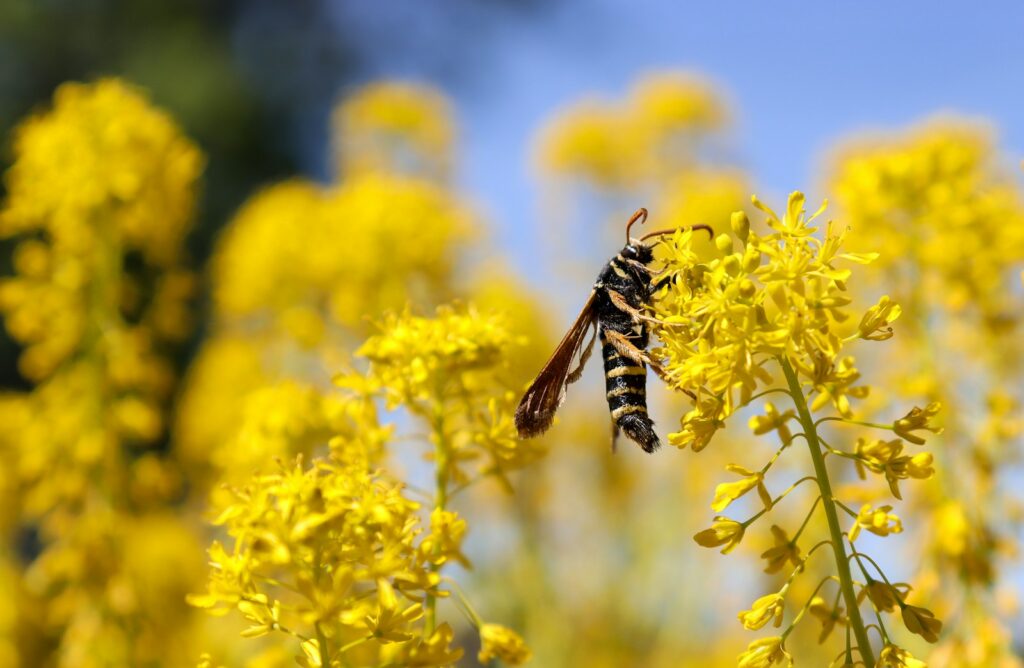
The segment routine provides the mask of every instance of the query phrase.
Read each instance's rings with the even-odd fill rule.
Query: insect
[[[606,395],[612,420],[613,444],[620,431],[650,454],[661,445],[646,408],[646,367],[650,366],[661,376],[661,368],[646,353],[649,337],[647,323],[655,319],[643,314],[643,308],[649,304],[652,295],[669,281],[669,277],[659,279],[657,273],[648,266],[653,261],[653,248],[645,243],[648,239],[675,232],[670,230],[649,233],[638,240],[629,237],[630,229],[637,222],[644,224],[648,215],[647,209],[639,208],[626,224],[626,245],[601,271],[581,312],[524,395],[515,413],[515,421],[520,439],[540,435],[551,426],[556,411],[564,399],[567,386],[579,380],[597,337],[601,340],[606,382]],[[712,228],[698,224],[689,229],[703,229],[713,236]],[[591,334],[588,343],[583,343],[589,330]],[[578,364],[570,370],[578,353]]]

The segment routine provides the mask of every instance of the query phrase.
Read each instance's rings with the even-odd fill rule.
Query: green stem
[[[852,576],[843,541],[843,533],[840,527],[836,505],[815,424],[808,407],[797,375],[787,358],[780,356],[779,361],[786,378],[809,448],[821,496],[823,509],[825,513],[831,539],[839,582],[848,610],[848,617],[856,638],[861,658],[867,668],[875,668],[875,658],[861,614],[854,589]]]
[[[318,646],[320,657],[321,665],[326,668],[330,666],[330,653],[326,636],[323,632],[319,623],[315,623],[315,628],[317,636]]]
[[[435,489],[434,508],[441,510],[445,509],[448,499],[449,459],[448,445],[446,440],[444,408],[441,401],[437,401],[431,417],[431,423],[435,448]],[[426,598],[426,606],[425,637],[428,638],[433,634],[436,627],[436,613],[437,597],[429,592]],[[435,573],[441,570],[437,564],[431,564],[430,570]]]

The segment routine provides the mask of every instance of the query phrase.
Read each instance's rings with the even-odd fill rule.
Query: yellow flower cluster
[[[864,505],[858,514],[836,498],[824,456],[851,460],[862,477],[868,470],[885,476],[895,497],[900,498],[896,480],[932,477],[931,454],[902,455],[903,443],[923,444],[922,431],[939,431],[932,421],[940,407],[915,408],[889,425],[854,420],[853,400],[869,393],[845,347],[854,340],[884,341],[893,335],[889,323],[900,315],[899,307],[884,297],[853,324],[847,287],[852,274],[841,262],[868,263],[876,256],[842,252],[845,233],[836,233],[830,223],[820,239],[812,222],[824,209],[807,218],[802,194],[793,192],[781,217],[755,198],[754,205],[765,213],[767,234],[756,234],[743,212],[731,215],[732,234],[722,233],[714,240],[720,256],[702,263],[693,248],[694,234],[680,231],[665,243],[667,286],[654,305],[661,347],[655,350],[672,385],[693,395],[695,407],[681,419],[681,430],[668,437],[674,446],[702,451],[736,411],[770,393],[789,394],[794,408],[783,412],[766,401],[765,414],[751,418],[750,427],[757,435],[777,431],[782,446],[759,470],[732,464],[727,469],[742,478],[718,485],[711,508],[719,513],[756,488],[762,509],[744,522],[717,515],[712,527],[695,535],[697,543],[729,552],[742,542],[748,528],[804,482],[816,482],[819,494],[793,537],[777,525],[772,527],[775,546],[764,553],[768,573],[780,570],[790,560],[795,567],[780,591],[764,596],[738,618],[746,629],[759,629],[770,621],[781,627],[791,587],[813,554],[824,547],[832,547],[834,574],[822,580],[780,636],[755,641],[739,659],[739,666],[789,666],[793,661],[784,642],[808,611],[822,622],[820,641],[824,641],[838,622],[850,626],[857,650],[848,635],[845,658],[850,665],[855,650],[866,667],[877,662],[860,611],[866,584],[859,594],[849,566],[853,562],[869,582],[868,564],[885,580],[875,561],[857,549],[855,542],[862,528],[881,536],[902,532],[903,526],[890,505]],[[808,444],[814,470],[774,497],[766,480],[769,470],[798,437]],[[855,449],[845,451],[825,441],[824,425],[833,422],[888,430],[899,437],[891,441],[858,439]],[[941,625],[929,611],[907,604],[902,595],[893,594],[907,630],[935,643]],[[802,552],[798,542],[820,506],[828,527],[828,537]],[[829,583],[836,583],[836,603],[830,607],[816,594]],[[840,509],[855,519],[845,536],[839,523]],[[794,436],[787,423],[797,421],[802,431]],[[828,410],[829,415],[816,419],[811,415]],[[884,626],[879,626],[884,640],[890,641]]]
[[[505,383],[503,366],[510,349],[523,343],[511,334],[502,317],[481,314],[471,307],[439,307],[435,318],[422,318],[407,313],[388,315],[381,324],[381,333],[369,338],[356,353],[370,361],[370,378],[382,390],[390,405],[402,405],[429,421],[435,434],[436,464],[440,475],[462,486],[474,478],[464,468],[475,463],[479,469],[478,475],[495,475],[507,485],[506,472],[528,465],[544,454],[544,447],[539,441],[520,441],[516,436],[512,416],[516,394]],[[346,380],[343,376],[338,381],[345,386]]]
[[[549,125],[540,141],[540,161],[545,168],[555,172],[580,176],[601,187],[633,187],[658,174],[673,174],[693,165],[693,145],[705,135],[724,129],[728,120],[726,108],[713,87],[702,79],[687,74],[661,73],[647,76],[639,81],[621,106],[609,106],[597,100],[586,101],[566,110]]]
[[[926,558],[920,579],[937,589],[932,595],[952,619],[954,631],[934,653],[934,662],[944,666],[1020,665],[1003,633],[992,632],[1000,625],[995,605],[999,555],[1013,552],[1016,530],[998,510],[1008,505],[997,480],[1004,460],[1018,449],[1021,430],[1016,373],[1024,356],[1020,335],[1021,294],[1015,278],[1024,262],[1024,196],[996,150],[988,127],[956,118],[930,121],[899,134],[849,142],[834,157],[831,186],[848,221],[856,227],[858,244],[889,248],[881,265],[896,297],[906,310],[905,324],[912,335],[890,365],[902,381],[896,385],[903,394],[926,394],[931,401],[960,404],[961,410],[947,417],[939,464],[956,476],[939,476],[917,503],[933,517],[924,541]],[[906,457],[895,458],[897,472]],[[891,467],[885,476],[894,484]],[[914,439],[896,430],[908,442]],[[915,371],[905,372],[908,361]],[[970,387],[968,394],[954,391]]]
[[[457,660],[463,652],[449,647],[454,634],[446,623],[426,634],[423,627],[424,603],[427,594],[437,595],[441,580],[436,567],[451,557],[459,558],[459,535],[452,536],[451,524],[432,521],[428,533],[417,514],[418,505],[404,496],[400,485],[360,466],[318,460],[308,467],[299,462],[253,479],[223,511],[215,523],[224,525],[234,542],[230,552],[216,542],[210,551],[212,569],[209,594],[189,597],[192,603],[201,607],[237,609],[250,624],[242,636],[255,637],[278,631],[295,637],[305,657],[302,666],[396,663],[400,665],[445,666]]]
[[[8,332],[24,347],[19,363],[23,375],[36,384],[30,392],[7,394],[0,402],[0,449],[7,463],[2,504],[18,512],[17,521],[39,539],[31,550],[12,536],[11,544],[27,562],[11,600],[21,618],[38,620],[12,641],[23,665],[111,665],[186,660],[189,649],[171,639],[187,625],[188,609],[180,604],[199,572],[191,553],[197,546],[185,524],[166,509],[181,483],[171,462],[153,449],[166,434],[167,404],[174,389],[173,344],[190,332],[189,300],[193,281],[182,265],[184,238],[191,226],[203,156],[168,115],[153,107],[141,92],[113,79],[87,84],[65,84],[57,90],[52,107],[23,122],[14,136],[14,164],[6,175],[7,199],[0,210],[0,235],[15,240],[14,275],[0,282],[0,306]]]
[[[244,399],[251,391],[289,379],[323,385],[370,327],[369,317],[411,304],[428,309],[453,297],[455,268],[476,226],[468,208],[427,172],[399,171],[390,152],[410,153],[428,162],[438,156],[441,129],[450,126],[447,109],[434,92],[383,83],[357,92],[337,110],[336,139],[339,146],[351,146],[353,160],[374,163],[375,169],[346,169],[338,183],[323,185],[296,179],[268,187],[249,200],[225,229],[211,262],[213,305],[211,333],[189,371],[175,430],[175,448],[195,471],[209,473],[210,453],[230,451],[244,410]]]
[[[433,89],[409,83],[377,82],[363,87],[342,101],[334,111],[333,119],[336,162],[340,173],[348,177],[369,173],[412,174],[430,178],[445,177],[450,167],[455,134],[447,100]]]
[[[359,330],[366,314],[403,306],[409,300],[428,303],[445,295],[447,282],[470,227],[468,214],[451,196],[428,182],[376,174],[347,181],[330,190],[299,180],[270,187],[245,205],[223,236],[213,266],[215,308],[222,319],[263,322],[273,318],[280,329],[310,347],[321,343],[332,325]]]
[[[901,279],[897,289],[920,296],[933,295],[930,300],[957,311],[976,309],[994,326],[1006,316],[1007,268],[1019,265],[1024,253],[1024,202],[1010,175],[1001,173],[987,129],[964,120],[933,121],[903,136],[851,142],[837,152],[831,186],[845,219],[858,230],[858,244],[888,248],[883,263]],[[925,308],[926,304],[904,301],[906,307]]]
[[[456,397],[474,389],[457,386],[466,373],[495,366],[509,347],[516,342],[503,323],[496,319],[483,317],[472,309],[456,310],[448,306],[438,309],[437,317],[431,319],[416,317],[408,313],[388,315],[381,324],[381,333],[368,339],[355,353],[371,361],[373,375],[401,401],[412,404],[432,398],[442,400]]]
[[[22,238],[13,256],[17,275],[0,284],[0,304],[9,333],[26,347],[19,364],[24,374],[35,382],[43,379],[97,335],[97,327],[108,325],[103,334],[122,337],[108,349],[119,356],[117,374],[150,384],[166,379],[143,378],[154,339],[183,334],[181,301],[189,295],[189,280],[177,271],[183,238],[192,223],[196,184],[203,162],[201,154],[167,115],[151,107],[140,93],[115,80],[104,80],[92,85],[68,84],[58,88],[52,109],[29,119],[18,128],[14,140],[14,164],[5,176],[8,196],[0,216],[0,236]],[[122,260],[127,253],[140,253],[145,262],[163,272],[152,304],[138,304],[139,276],[126,275]],[[149,327],[109,333],[123,313],[144,317]],[[160,317],[159,312],[172,313],[177,317]]]
[[[774,380],[763,364],[772,358],[786,357],[810,383],[816,393],[813,410],[832,402],[842,415],[849,415],[849,398],[865,395],[855,384],[858,375],[850,357],[840,357],[843,341],[837,326],[849,318],[844,309],[852,300],[845,294],[845,283],[851,271],[834,266],[839,261],[871,262],[873,255],[840,253],[844,234],[834,235],[830,227],[823,242],[811,235],[816,229],[808,225],[821,211],[807,220],[803,212],[804,195],[794,192],[782,219],[755,198],[753,203],[767,214],[771,233],[762,237],[753,232],[744,213],[733,214],[732,223],[735,238],[723,232],[714,242],[725,256],[700,264],[692,248],[693,233],[678,233],[667,263],[675,284],[657,303],[657,314],[672,327],[664,328],[662,355],[668,359],[667,371],[674,385],[697,392],[697,407],[683,418],[681,431],[668,437],[673,445],[701,450],[728,416],[750,400],[759,387]],[[869,325],[851,336],[872,337],[885,323],[874,316],[865,318]],[[883,306],[875,306],[868,314],[877,314]]]
[[[192,604],[222,613],[235,608],[251,624],[242,634],[251,638],[279,631],[295,638],[305,666],[380,665],[447,666],[458,660],[464,650],[452,647],[453,627],[437,621],[436,599],[449,596],[451,580],[441,572],[448,562],[471,565],[461,550],[468,523],[448,507],[451,498],[484,475],[496,475],[506,482],[505,472],[533,461],[541,452],[536,446],[516,441],[510,407],[491,399],[513,338],[498,316],[481,315],[472,308],[441,307],[434,319],[406,314],[387,316],[378,335],[370,337],[356,353],[371,361],[368,374],[343,373],[335,381],[345,391],[342,397],[326,397],[312,388],[289,383],[250,394],[236,445],[225,448],[225,455],[253,446],[252,471],[277,455],[278,470],[259,472],[231,489],[231,498],[218,501],[220,513],[215,523],[223,525],[233,541],[230,550],[215,542],[210,551],[212,569],[208,594],[190,597]],[[408,498],[403,485],[383,471],[394,429],[380,423],[373,400],[386,396],[390,409],[405,409],[429,430],[436,486],[427,521],[420,504]],[[526,661],[531,654],[517,634],[498,625],[484,624],[458,589],[458,604],[481,633],[481,657],[498,657],[513,666]],[[472,478],[463,467],[487,454],[490,461]],[[302,462],[328,442],[329,458]],[[223,471],[244,470],[225,462]]]

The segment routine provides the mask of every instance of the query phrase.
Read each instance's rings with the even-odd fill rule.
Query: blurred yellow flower
[[[514,666],[522,665],[531,659],[531,653],[520,636],[508,628],[494,624],[484,624],[480,629],[481,649],[478,655],[478,660],[482,663],[487,663],[494,658]]]
[[[771,621],[776,628],[781,626],[785,606],[783,594],[775,593],[757,599],[750,610],[739,612],[738,619],[747,630],[758,630]]]
[[[902,604],[901,609],[901,616],[908,631],[920,636],[930,643],[936,643],[943,625],[941,621],[937,619],[931,611],[920,607],[907,604]]]
[[[722,553],[727,553],[733,550],[742,540],[745,529],[744,525],[726,517],[716,516],[711,528],[703,530],[694,536],[694,540],[700,545],[706,547],[717,547],[724,546]]]
[[[864,504],[858,513],[854,523],[848,533],[848,537],[851,542],[856,540],[862,528],[876,535],[884,537],[895,533],[897,534],[903,532],[902,523],[899,517],[891,513],[892,506],[888,505],[873,507],[869,504]]]
[[[738,657],[737,668],[791,668],[794,664],[792,656],[785,650],[782,637],[766,637],[751,642],[746,651]]]
[[[448,101],[434,89],[410,83],[383,81],[366,85],[344,99],[334,110],[333,121],[336,162],[340,174],[346,178],[369,173],[403,174],[408,173],[423,176],[445,175],[449,169],[454,138],[454,130]]]
[[[886,644],[879,656],[878,668],[927,668],[927,664],[923,661],[916,659],[906,650],[895,645],[890,644]]]
[[[795,567],[800,566],[802,562],[800,549],[795,539],[790,538],[787,532],[783,528],[772,524],[771,531],[775,545],[761,554],[761,558],[767,561],[764,573],[774,573],[779,571],[789,562]]]

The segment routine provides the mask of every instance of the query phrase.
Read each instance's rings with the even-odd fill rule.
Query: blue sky
[[[759,192],[779,194],[816,185],[815,169],[824,149],[840,137],[859,130],[898,127],[938,112],[954,111],[989,119],[1000,130],[1001,144],[1014,164],[1024,155],[1024,3],[866,2],[684,2],[568,0],[549,10],[522,13],[499,4],[395,2],[347,12],[346,18],[366,23],[369,75],[425,80],[441,87],[455,102],[462,134],[461,187],[480,204],[496,228],[496,240],[521,268],[531,265],[539,203],[536,177],[529,167],[530,142],[541,123],[560,107],[592,92],[616,98],[644,71],[682,68],[703,73],[720,85],[737,113],[733,145],[738,162],[751,173]],[[404,40],[403,50],[394,49],[394,39]]]

